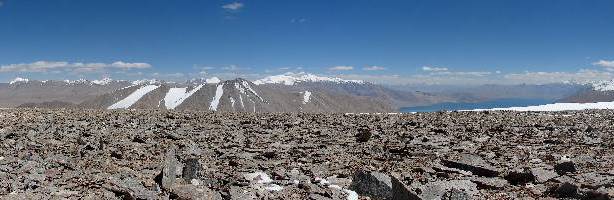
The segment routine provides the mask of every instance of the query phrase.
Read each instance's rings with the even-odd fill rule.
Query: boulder
[[[476,175],[488,177],[495,177],[499,175],[500,171],[496,168],[485,162],[480,156],[469,154],[464,154],[455,159],[443,160],[442,164],[447,167],[454,168],[466,171],[469,171]]]
[[[367,128],[360,128],[358,131],[358,132],[355,137],[357,142],[368,142],[372,135],[373,135],[371,130]]]
[[[198,159],[194,158],[189,158],[184,162],[184,166],[182,172],[182,178],[188,183],[192,181],[192,179],[198,179],[199,174],[202,170],[202,167]]]
[[[483,189],[497,190],[502,189],[510,184],[509,183],[508,181],[504,179],[496,177],[474,177],[470,179],[472,182],[476,183],[478,188]]]
[[[535,177],[529,170],[518,170],[516,171],[512,171],[510,172],[504,177],[510,184],[515,185],[523,185],[529,183],[534,182],[536,178]]]
[[[359,170],[354,174],[350,189],[353,190],[362,196],[368,196],[374,199],[388,199],[392,198],[392,185],[391,178],[387,175],[382,173],[365,171],[366,170]]]
[[[567,182],[566,182],[558,185],[553,191],[553,195],[560,198],[575,198],[578,194],[578,186],[575,185]]]
[[[464,199],[460,197],[470,197],[477,196],[478,194],[477,184],[472,182],[468,180],[452,180],[448,181],[441,181],[431,182],[419,188],[423,191],[420,195],[422,199],[443,199],[444,196],[453,197],[459,197],[457,199]],[[463,192],[465,194],[459,194]]]
[[[535,181],[538,183],[543,183],[548,181],[558,176],[558,175],[555,171],[549,170],[542,168],[534,168],[530,170],[532,175],[535,177]]]
[[[221,195],[217,192],[211,190],[211,189],[204,187],[199,187],[192,185],[176,185],[178,186],[174,186],[171,195],[172,200],[173,199],[186,200],[221,200],[223,199]]]
[[[409,187],[402,182],[402,181],[397,178],[397,176],[391,176],[392,190],[392,200],[418,200],[422,199],[419,196],[409,189]]]
[[[576,172],[576,168],[574,163],[571,161],[567,161],[563,162],[556,164],[554,168],[557,174],[562,175],[569,173],[571,173]]]
[[[163,190],[171,191],[176,179],[177,164],[178,162],[175,157],[175,152],[174,148],[171,148],[166,152],[165,157],[163,163],[163,168],[159,178],[160,184]]]

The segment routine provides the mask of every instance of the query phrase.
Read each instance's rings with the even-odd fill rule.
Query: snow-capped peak
[[[138,80],[132,81],[132,85],[139,85],[150,84],[148,85],[160,84],[160,81],[155,79],[141,79],[143,80]]]
[[[107,77],[108,78],[104,78],[100,80],[95,80],[91,81],[91,83],[99,85],[105,85],[109,84],[113,81],[112,79]]]
[[[591,86],[595,91],[614,91],[614,80],[604,80],[600,81],[596,81],[588,82],[587,84]]]
[[[205,79],[205,83],[212,84],[217,84],[221,82],[221,80],[217,77],[213,77]]]
[[[306,82],[325,82],[346,83],[357,83],[361,84],[365,81],[357,80],[346,80],[336,77],[324,77],[311,74],[303,72],[299,73],[294,73],[291,72],[280,75],[271,76],[258,80],[254,81],[254,84],[258,85],[267,84],[275,84],[294,85],[295,83]]]
[[[17,76],[14,80],[10,81],[9,85],[10,83],[11,85],[16,83],[25,82],[25,83],[29,82],[29,79],[18,77]]]
[[[84,84],[89,82],[85,79],[81,79],[83,78],[76,80],[64,80],[65,83],[70,84]]]

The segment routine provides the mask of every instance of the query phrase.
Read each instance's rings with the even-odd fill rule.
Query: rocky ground
[[[145,110],[125,111],[83,110],[43,110],[9,109],[0,111],[0,197],[4,199],[314,199],[517,199],[609,199],[614,197],[614,111],[557,112],[553,113],[490,112],[460,112],[394,115],[316,114],[273,114],[178,112]]]

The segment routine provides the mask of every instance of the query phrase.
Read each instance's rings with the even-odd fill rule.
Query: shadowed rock
[[[481,157],[475,155],[467,154],[462,154],[458,159],[444,160],[443,159],[442,164],[447,167],[456,168],[461,170],[470,171],[476,175],[488,177],[495,177],[499,175],[499,170],[485,162]]]
[[[407,186],[397,178],[397,176],[392,175],[394,176],[389,176],[391,177],[392,187],[392,200],[420,200],[421,198],[416,194],[410,190],[408,186]]]
[[[387,175],[382,173],[376,172],[371,172],[363,170],[359,170],[354,174],[352,182],[350,188],[359,194],[364,196],[368,196],[374,199],[390,199],[392,196],[392,187],[391,178]]]

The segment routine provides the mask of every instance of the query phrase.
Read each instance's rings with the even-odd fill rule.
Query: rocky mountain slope
[[[554,101],[558,101],[572,95],[577,93],[586,87],[581,84],[554,84],[532,85],[528,84],[512,85],[490,85],[466,86],[438,85],[424,85],[400,88],[401,87],[395,87],[395,89],[399,89],[413,91],[422,91],[437,95],[438,96],[444,96],[448,97],[456,102],[477,102],[490,101],[500,99],[541,99]]]
[[[17,78],[9,83],[0,83],[0,108],[12,107],[16,107],[20,105],[27,104],[23,106],[48,105],[68,105],[81,103],[84,99],[91,98],[131,85],[133,83],[126,81],[115,81],[105,80],[89,81],[85,80],[69,81],[56,81],[52,80],[44,81],[30,80],[22,78]]]
[[[144,110],[50,110],[0,109],[0,140],[0,199],[298,199],[334,200],[383,199],[596,199],[611,199],[614,195],[614,164],[613,111],[553,112],[532,113],[522,112],[448,112],[394,115],[315,114],[295,113],[246,113]]]

